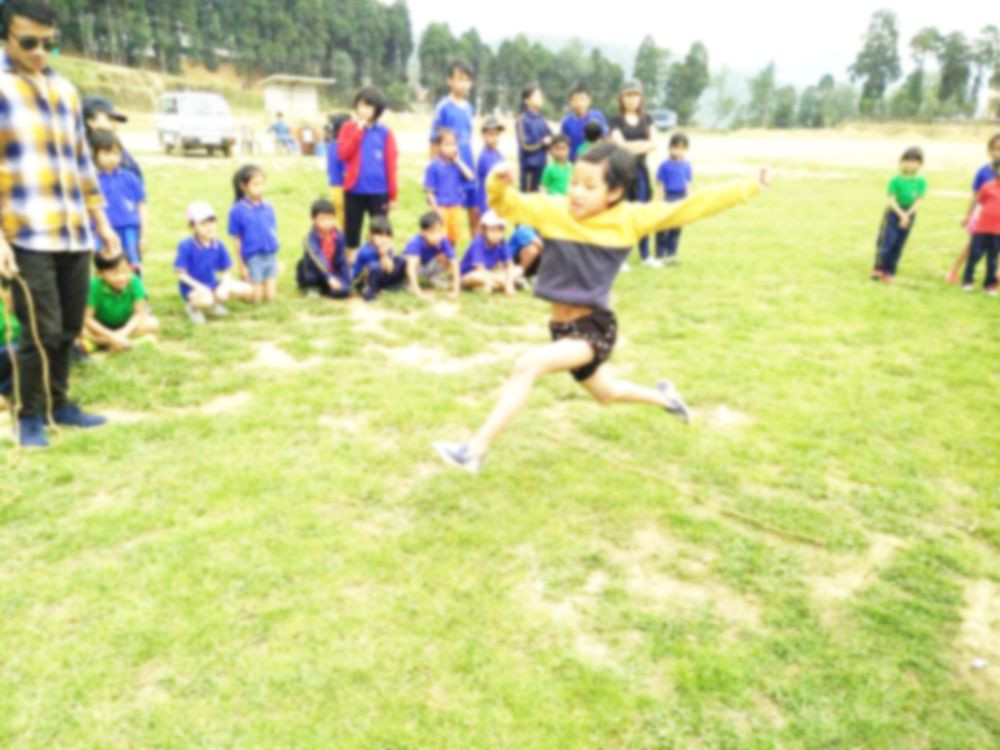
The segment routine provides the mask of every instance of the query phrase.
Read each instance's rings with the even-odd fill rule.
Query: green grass
[[[15,455],[5,446],[0,525],[0,748],[987,748],[1000,743],[996,669],[970,673],[961,635],[968,586],[984,579],[1000,592],[997,427],[1000,417],[1000,302],[946,288],[940,280],[958,242],[959,197],[928,201],[892,288],[867,281],[886,173],[854,170],[847,181],[804,176],[779,182],[768,196],[685,233],[681,268],[622,276],[614,294],[624,340],[613,361],[620,372],[642,383],[670,375],[699,413],[687,430],[652,409],[596,407],[566,376],[545,379],[478,479],[441,469],[430,451],[431,440],[466,436],[486,414],[515,354],[510,348],[463,368],[461,358],[545,340],[546,309],[538,301],[464,298],[457,316],[398,294],[378,302],[383,325],[362,327],[353,306],[297,298],[291,277],[310,202],[323,187],[321,172],[270,161],[270,198],[278,208],[283,246],[282,299],[259,311],[235,305],[231,319],[193,330],[183,318],[169,269],[187,201],[202,196],[227,209],[230,163],[192,160],[149,169],[154,243],[146,274],[166,333],[160,347],[91,363],[75,372],[75,391],[88,406],[135,418],[92,433],[61,433],[47,454]],[[395,225],[400,243],[413,230],[421,193],[411,182]],[[305,367],[268,368],[251,365],[261,344],[274,344]],[[411,344],[426,348],[437,373],[403,365],[391,349]],[[934,188],[964,190],[967,174],[930,172]]]

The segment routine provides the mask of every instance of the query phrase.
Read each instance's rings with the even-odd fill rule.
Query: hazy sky
[[[888,8],[896,12],[900,20],[904,68],[910,64],[906,47],[911,36],[925,26],[932,25],[946,32],[960,30],[973,37],[986,23],[999,23],[995,4],[985,0],[960,0],[911,2],[859,0],[836,0],[820,3],[807,0],[757,0],[753,2],[723,2],[719,0],[688,0],[680,2],[651,2],[647,0],[615,0],[606,4],[588,0],[576,3],[539,0],[510,0],[458,3],[453,0],[408,0],[417,39],[428,22],[447,21],[456,33],[475,26],[487,42],[524,32],[530,35],[576,37],[614,47],[637,47],[644,33],[651,32],[658,43],[676,54],[685,52],[692,42],[701,39],[708,47],[713,68],[725,66],[739,73],[753,73],[773,59],[777,63],[780,81],[799,85],[813,82],[828,71],[841,80],[860,46],[860,39],[874,10]]]

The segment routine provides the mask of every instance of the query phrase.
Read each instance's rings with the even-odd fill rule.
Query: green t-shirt
[[[556,195],[568,195],[569,187],[573,169],[573,164],[569,162],[562,164],[555,162],[551,162],[546,166],[541,179],[541,187],[545,193]]]
[[[6,320],[10,319],[11,327],[11,342],[16,344],[20,340],[21,332],[21,326],[19,321],[12,311],[7,310],[6,317],[0,312],[0,348],[6,347],[7,341],[7,337]],[[0,301],[0,305],[2,305],[3,301]]]
[[[926,196],[927,182],[924,176],[918,174],[911,176],[898,174],[889,182],[888,195],[894,196],[901,209],[907,210],[914,205],[919,198]]]
[[[122,327],[132,318],[135,303],[146,299],[147,295],[141,278],[137,275],[133,274],[128,284],[120,293],[116,292],[98,276],[92,277],[86,306],[93,308],[95,317],[101,324],[114,328]]]

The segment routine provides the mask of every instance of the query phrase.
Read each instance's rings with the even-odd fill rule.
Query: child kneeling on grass
[[[337,219],[334,205],[328,200],[322,199],[314,202],[311,208],[312,228],[303,241],[303,255],[296,268],[296,277],[300,291],[307,294],[340,299],[347,298],[351,294],[350,271],[347,260],[344,236],[337,228]]]
[[[155,337],[160,331],[160,323],[149,311],[146,291],[140,276],[133,271],[128,257],[124,253],[110,257],[100,254],[95,255],[96,276],[91,277],[83,328],[84,350],[88,349],[90,344],[116,352],[131,350],[134,340],[144,337]]]
[[[445,235],[444,223],[440,215],[434,212],[429,212],[420,217],[420,231],[407,245],[404,251],[404,256],[407,264],[406,271],[410,289],[418,299],[427,300],[431,298],[421,287],[422,280],[433,288],[450,289],[450,296],[454,299],[458,298],[460,287],[460,275],[453,246]],[[450,281],[445,277],[451,276]]]
[[[178,246],[174,267],[178,277],[180,293],[185,302],[185,310],[192,323],[204,325],[206,312],[215,317],[223,317],[229,313],[224,303],[233,298],[246,302],[254,302],[254,291],[250,284],[230,278],[231,258],[224,244],[216,238],[217,228],[216,214],[209,204],[197,201],[188,208],[188,221],[194,235],[182,241]]]
[[[663,379],[652,389],[613,378],[602,365],[611,357],[617,335],[617,321],[609,306],[611,285],[631,249],[640,238],[701,219],[748,200],[769,183],[769,172],[762,169],[757,179],[702,191],[678,203],[629,203],[624,200],[635,173],[634,156],[614,144],[600,144],[586,153],[575,166],[568,200],[559,201],[547,196],[521,194],[512,187],[513,173],[507,165],[495,168],[488,181],[489,203],[494,210],[509,221],[529,224],[546,240],[534,293],[552,304],[550,328],[553,343],[530,350],[520,358],[488,420],[468,443],[434,443],[435,450],[449,464],[477,474],[490,447],[526,404],[536,381],[547,374],[567,371],[600,403],[639,403],[659,407],[687,422],[688,408],[672,383]]]
[[[501,292],[511,295],[515,290],[515,282],[520,278],[521,268],[512,264],[505,236],[506,222],[493,211],[488,211],[481,220],[481,231],[467,249],[460,266],[461,280],[463,289],[491,292]]]
[[[406,262],[404,258],[395,255],[393,247],[393,229],[387,216],[376,216],[369,221],[369,242],[359,250],[352,273],[353,282],[361,291],[363,298],[367,301],[373,301],[382,290],[398,290],[406,283]]]

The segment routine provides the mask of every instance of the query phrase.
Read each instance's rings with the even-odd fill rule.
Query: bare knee
[[[543,373],[540,360],[533,352],[527,352],[519,357],[515,363],[513,374],[514,377],[527,378],[534,380],[538,379]]]

